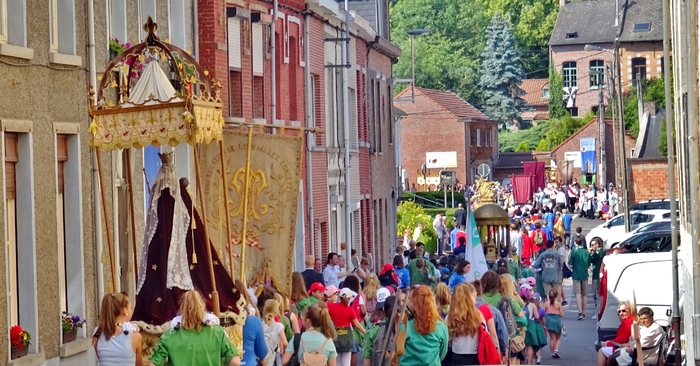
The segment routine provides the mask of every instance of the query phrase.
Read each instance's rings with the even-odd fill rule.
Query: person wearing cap
[[[368,330],[363,340],[363,350],[364,366],[378,365],[383,355],[379,349],[375,350],[375,346],[381,346],[384,338],[390,334],[386,330],[388,323],[388,319],[391,315],[396,298],[390,292],[387,288],[380,288],[377,292],[376,296],[377,300],[377,307],[370,320],[372,325]],[[387,344],[387,350],[395,350],[395,343],[393,344]],[[381,333],[382,337],[378,339],[380,331],[384,327],[384,332]]]
[[[338,298],[338,295],[340,291],[335,286],[331,285],[327,287],[326,287],[324,291],[324,301],[329,302],[337,302]]]
[[[388,264],[384,264],[378,276],[381,286],[392,286],[390,285],[398,286],[398,278],[394,271],[394,265],[386,263]]]
[[[339,302],[328,302],[327,305],[330,317],[336,330],[337,337],[334,343],[338,354],[337,363],[340,366],[350,366],[351,362],[352,353],[354,346],[354,340],[352,331],[353,327],[363,334],[366,332],[364,328],[358,320],[355,310],[349,304],[359,295],[348,288],[344,288],[340,291],[339,298]]]
[[[296,305],[299,313],[302,313],[305,308],[309,306],[314,305],[320,300],[324,300],[324,293],[326,289],[324,285],[318,282],[314,282],[311,286],[308,292],[310,296],[306,298],[303,298],[297,301]]]

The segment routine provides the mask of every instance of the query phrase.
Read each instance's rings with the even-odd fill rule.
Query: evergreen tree
[[[517,152],[524,152],[529,151],[531,150],[528,145],[527,142],[523,141],[521,141],[514,151]]]
[[[526,108],[521,97],[524,93],[520,88],[523,72],[521,64],[521,57],[516,44],[508,18],[503,18],[496,12],[486,32],[486,46],[482,54],[482,66],[480,84],[483,90],[484,100],[484,112],[493,119],[500,122],[501,126],[510,127],[519,124],[521,114]]]
[[[549,115],[550,119],[562,119],[566,114],[563,102],[563,78],[554,68],[553,64],[550,64],[549,73],[549,93],[550,93],[548,105],[549,105]]]
[[[536,151],[547,151],[548,149],[548,145],[544,139],[541,139],[539,143],[537,147],[536,146]]]

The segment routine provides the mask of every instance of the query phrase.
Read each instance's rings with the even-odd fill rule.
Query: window
[[[0,44],[6,44],[21,47],[26,47],[26,0],[0,0]],[[3,47],[0,46],[0,54],[1,52]]]
[[[228,55],[229,75],[230,85],[229,92],[230,96],[229,101],[229,115],[232,117],[243,117],[243,90],[241,64],[241,21],[233,17],[229,17],[227,26],[228,30]]]
[[[386,117],[388,128],[388,140],[389,144],[393,144],[394,140],[394,134],[392,112],[392,106],[391,102],[386,104],[387,107],[385,113],[386,113]],[[393,94],[392,95],[392,90],[390,85],[387,85],[387,95],[390,99]]]
[[[631,63],[632,69],[632,80],[637,80],[637,74],[642,80],[646,79],[646,75],[647,63],[646,58],[641,57],[637,57],[632,59]]]
[[[376,115],[375,110],[376,106],[375,95],[375,80],[372,78],[370,78],[370,85],[368,89],[368,120],[370,148],[373,153],[376,153],[377,149],[376,138]]]
[[[56,208],[58,228],[58,248],[59,270],[59,298],[62,311],[67,311],[66,270],[66,242],[64,233],[66,228],[65,223],[65,216],[64,193],[65,186],[64,173],[64,163],[68,160],[67,151],[67,136],[60,134],[56,136],[56,153],[57,175],[57,195]]]
[[[31,133],[20,133],[4,132],[5,181],[6,189],[5,201],[6,233],[8,253],[9,275],[8,301],[10,305],[10,321],[12,325],[19,324],[31,334],[38,334],[36,293],[37,289],[36,266],[36,261],[34,201],[34,191],[32,145]],[[32,342],[29,349],[29,353],[35,353],[38,349],[36,342]]]
[[[264,76],[253,76],[253,118],[265,118],[265,99],[264,80]]]
[[[275,63],[277,72],[275,74],[276,84],[278,87],[273,97],[275,101],[275,106],[276,112],[275,119],[279,120],[283,120],[282,111],[282,94],[279,89],[279,86],[281,86],[282,78],[282,66],[284,57],[283,44],[283,34],[284,30],[282,28],[282,32],[275,31],[275,40],[276,50],[275,59],[271,61]],[[285,75],[285,78],[289,78],[289,75]],[[292,89],[288,89],[291,91]]]
[[[542,98],[545,99],[549,99],[550,97],[550,92],[549,87],[547,84],[542,90]]]
[[[564,62],[562,67],[563,85],[565,87],[577,87],[577,66],[576,62]]]
[[[75,28],[75,4],[74,0],[50,0],[50,17],[51,25],[50,29],[51,43],[51,52],[67,55],[76,55]]]
[[[7,17],[8,19],[7,12],[7,0],[0,0],[0,42],[8,42],[8,32]]]
[[[647,22],[648,23],[635,23],[633,27],[633,32],[649,32],[651,28],[651,23]]]
[[[572,32],[570,33],[566,33],[566,39],[573,39],[578,38],[578,33],[576,32]]]
[[[141,39],[145,40],[147,33],[142,26],[146,23],[149,16],[155,21],[157,22],[156,0],[140,0],[139,6],[140,12],[140,17]]]
[[[185,8],[185,0],[169,0],[169,23],[170,43],[186,51],[186,31]]]
[[[295,37],[290,37],[289,58],[290,59],[289,66],[289,90],[294,92],[289,93],[289,104],[290,108],[289,112],[290,114],[289,121],[299,121],[300,117],[298,102],[299,104],[299,93],[296,92],[298,83],[298,69],[297,65],[299,58],[299,48],[296,46],[297,42]]]
[[[229,105],[229,116],[243,118],[243,98],[242,76],[242,72],[239,70],[231,69],[229,73],[230,90]]]
[[[477,132],[476,137],[476,145],[477,147],[481,147],[481,129],[477,129],[476,132]]]
[[[591,60],[590,63],[590,89],[597,89],[602,86],[603,86],[604,82],[604,61],[600,60]]]
[[[377,80],[373,80],[374,94],[375,101],[374,110],[375,116],[374,120],[376,124],[375,128],[376,134],[376,139],[375,144],[377,153],[382,153],[382,125],[383,119],[382,112],[382,108],[384,101],[384,97],[381,92],[380,84]]]
[[[309,107],[311,108],[308,112],[311,119],[311,127],[318,127],[318,122],[321,118],[319,105],[320,101],[317,96],[320,94],[320,81],[318,75],[313,74],[311,75],[310,102]],[[317,134],[313,133],[307,135],[312,147],[317,145],[316,144],[320,142],[317,139]]]
[[[110,39],[114,38],[118,39],[120,43],[127,43],[128,41],[127,33],[126,6],[126,0],[110,0],[109,5],[109,25]]]

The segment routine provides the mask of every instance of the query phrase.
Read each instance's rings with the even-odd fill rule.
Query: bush
[[[418,241],[425,243],[425,250],[429,253],[434,253],[437,248],[437,237],[432,225],[433,217],[426,213],[424,208],[414,202],[406,201],[400,203],[397,209],[397,235],[402,238],[405,229],[409,229],[412,233],[419,223],[423,223],[424,227]]]

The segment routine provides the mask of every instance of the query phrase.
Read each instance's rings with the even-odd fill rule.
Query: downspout
[[[312,89],[313,87],[311,77],[311,72],[309,42],[310,29],[309,24],[309,13],[307,4],[304,13],[304,41],[305,79],[304,77],[305,85],[306,121],[306,129],[313,129],[313,120],[315,116],[310,115],[309,111],[316,110],[312,107],[315,102],[312,97]],[[310,132],[306,131],[306,185],[307,191],[306,200],[308,213],[308,218],[307,222],[309,227],[308,231],[310,239],[309,241],[312,256],[316,257],[315,240],[315,227],[313,201],[312,172],[312,148],[309,143],[310,136]],[[323,252],[319,246],[318,253],[320,254]]]
[[[345,0],[344,17],[345,26],[344,31],[345,42],[342,73],[342,81],[343,89],[342,93],[343,101],[343,115],[344,147],[344,179],[345,183],[344,196],[345,220],[345,233],[346,251],[345,258],[349,261],[352,257],[351,252],[352,248],[353,224],[351,217],[352,209],[350,206],[350,167],[351,163],[350,156],[350,148],[349,93],[348,89],[349,85],[348,72],[350,65],[349,45],[350,41],[349,20],[349,7],[348,0]]]
[[[271,102],[271,124],[275,125],[277,117],[276,113],[277,101],[276,68],[276,52],[277,54],[276,45],[276,25],[278,17],[278,0],[273,0],[273,16],[272,23],[270,27],[271,37],[270,35],[271,49],[271,95],[272,93]]]
[[[193,48],[194,56],[195,60],[199,61],[199,42],[198,11],[198,0],[192,0],[192,13],[193,35]]]
[[[100,195],[99,188],[99,175],[97,169],[97,160],[99,157],[95,153],[93,148],[92,158],[93,188],[92,192],[93,210],[93,217],[95,230],[94,234],[96,250],[96,257],[98,305],[104,295],[104,267],[102,261],[103,252],[101,211],[100,202],[98,198]],[[89,75],[90,85],[96,92],[97,84],[96,62],[95,49],[94,0],[88,0],[87,4],[88,32],[88,45]]]

